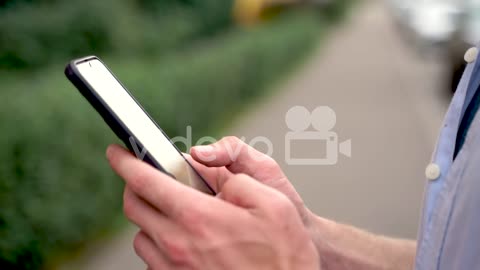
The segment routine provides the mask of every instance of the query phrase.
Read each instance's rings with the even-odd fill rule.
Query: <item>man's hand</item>
[[[211,163],[212,166],[226,166],[226,171],[219,167],[210,177],[216,174],[214,188],[221,194],[216,197],[209,196],[183,185],[138,159],[119,146],[111,146],[107,151],[107,156],[113,169],[125,180],[124,209],[126,216],[141,229],[134,241],[135,250],[151,269],[240,269],[319,269],[319,258],[313,243],[292,201],[283,194],[251,178],[252,176],[287,193],[290,187],[280,170],[276,171],[270,161],[266,161],[268,171],[247,167],[248,163],[237,159],[239,166],[225,159],[219,159],[218,163]],[[199,153],[194,150],[191,154],[197,159]],[[242,170],[247,174],[236,174]]]
[[[241,140],[236,137],[226,137],[213,144],[204,146],[196,146],[191,149],[191,158],[189,160],[195,168],[206,180],[217,193],[220,187],[234,174],[245,174],[274,189],[279,191],[288,197],[294,204],[305,225],[310,225],[313,214],[306,208],[303,201],[293,186],[286,177],[278,164],[269,156],[258,151]]]
[[[360,230],[333,222],[317,216],[308,210],[299,195],[283,173],[280,167],[273,159],[249,146],[242,141],[235,137],[227,137],[211,145],[193,147],[189,159],[192,164],[205,178],[213,189],[218,192],[225,181],[236,181],[231,176],[240,173],[246,174],[266,185],[286,195],[295,206],[316,247],[322,264],[321,269],[347,270],[374,269],[412,269],[415,252],[415,244],[410,241],[405,241],[376,236]]]

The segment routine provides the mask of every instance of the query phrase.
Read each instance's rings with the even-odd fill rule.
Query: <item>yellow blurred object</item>
[[[250,25],[255,23],[259,18],[261,14],[263,6],[264,6],[265,0],[236,0],[234,5],[233,14],[234,18],[236,22],[242,25]]]
[[[236,22],[241,25],[251,25],[256,23],[267,17],[269,13],[276,13],[276,11],[284,9],[286,7],[293,6],[301,4],[305,2],[305,0],[235,0],[233,11],[233,15]]]

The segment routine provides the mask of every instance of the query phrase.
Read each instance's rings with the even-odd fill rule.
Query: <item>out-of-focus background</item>
[[[135,256],[131,244],[136,229],[127,223],[121,214],[122,182],[110,170],[104,157],[104,149],[110,143],[118,141],[101,119],[63,75],[64,65],[72,58],[95,54],[104,60],[170,136],[186,136],[187,126],[192,126],[193,142],[203,136],[237,135],[251,142],[261,135],[272,141],[273,154],[312,210],[320,215],[372,231],[397,237],[415,238],[424,183],[424,169],[428,162],[443,115],[464,67],[463,55],[466,49],[480,39],[480,1],[334,0],[86,0],[82,1],[50,0],[2,0],[0,4],[0,206],[0,269],[142,269],[144,264]],[[286,112],[297,104],[311,111],[318,106],[330,106],[336,113],[335,132],[341,141],[352,139],[352,157],[339,156],[338,164],[328,166],[287,165],[285,157]],[[311,158],[317,154],[318,142],[308,142],[295,151],[295,157]]]

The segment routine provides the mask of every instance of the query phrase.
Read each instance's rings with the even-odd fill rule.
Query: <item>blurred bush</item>
[[[262,94],[271,82],[280,78],[313,47],[329,23],[329,17],[309,11],[287,14],[271,22],[252,29],[235,29],[229,21],[231,2],[224,0],[139,0],[121,1],[105,0],[99,1],[85,0],[78,4],[64,0],[0,0],[0,130],[0,245],[0,269],[37,269],[54,260],[60,254],[79,247],[110,230],[121,218],[121,203],[122,181],[112,174],[104,157],[104,149],[108,143],[118,141],[96,113],[65,78],[58,63],[77,56],[95,53],[101,56],[159,124],[170,136],[185,135],[186,125],[192,126],[194,138],[210,134],[223,124],[244,104]]]
[[[231,0],[164,0],[160,1],[152,0],[133,0],[129,1],[101,0],[84,0],[80,2],[74,2],[66,0],[42,0],[38,1],[16,0],[0,2],[0,69],[17,69],[36,68],[48,63],[63,61],[73,55],[81,55],[88,54],[94,51],[98,54],[113,51],[139,57],[166,54],[173,48],[187,44],[200,37],[204,38],[230,26],[231,22],[230,16]]]

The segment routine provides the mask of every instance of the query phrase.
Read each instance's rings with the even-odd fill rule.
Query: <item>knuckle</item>
[[[234,136],[226,136],[224,137],[223,137],[222,141],[223,141],[230,144],[236,144],[242,142],[238,137]]]
[[[280,167],[276,161],[270,156],[264,154],[264,160],[262,161],[264,165],[265,166],[272,169],[280,169]]]
[[[135,237],[133,242],[133,246],[135,251],[138,256],[142,257],[143,250],[144,238],[142,233],[140,232],[138,232]]]
[[[133,174],[128,184],[130,185],[133,191],[139,192],[148,188],[147,186],[147,182],[148,178],[147,174],[140,170],[139,170]]]
[[[282,194],[277,194],[279,195],[275,197],[270,205],[270,211],[271,209],[273,215],[277,216],[286,217],[292,215],[292,213],[295,213],[295,208],[291,201],[285,196]]]
[[[224,182],[221,189],[221,194],[222,192],[223,196],[230,194],[231,192],[234,188],[233,187],[236,181],[236,177],[235,176],[228,179],[228,180]]]
[[[241,203],[246,200],[247,194],[246,189],[250,189],[252,188],[259,191],[258,187],[253,187],[250,185],[258,185],[251,177],[245,174],[237,174],[230,178],[224,185],[222,189],[222,197],[229,202],[234,204]]]
[[[241,181],[245,181],[251,178],[250,176],[244,173],[237,173],[239,174],[235,174],[232,178],[233,181],[231,181],[232,183],[233,184],[241,182]]]
[[[204,235],[205,221],[205,215],[204,211],[199,210],[199,209],[198,205],[197,207],[193,207],[189,209],[182,210],[179,214],[179,219],[180,221],[189,232],[194,234],[197,236],[202,236]]]
[[[195,208],[192,207],[188,209],[182,209],[178,214],[178,218],[182,224],[187,225],[200,222],[200,216],[195,209]]]
[[[167,255],[172,262],[177,265],[188,265],[190,261],[190,255],[188,246],[183,242],[175,238],[169,236],[165,236],[162,240],[162,244],[164,248]]]
[[[244,141],[243,141],[239,138],[235,136],[225,136],[227,137],[223,137],[221,141],[220,140],[221,144],[225,145],[234,146],[242,146],[244,145]]]
[[[132,199],[128,196],[124,196],[123,209],[125,216],[130,219],[133,218],[136,211],[136,207],[135,204]]]
[[[235,175],[240,181],[242,181],[248,178],[250,178],[250,176],[244,173],[240,173]]]
[[[228,179],[223,185],[221,190],[222,198],[229,198],[233,195],[235,194],[235,187],[236,177],[231,177],[233,178]]]
[[[198,239],[204,240],[209,239],[212,234],[212,225],[216,219],[216,215],[219,215],[213,209],[203,206],[203,204],[197,204],[194,206],[181,212],[179,216],[179,220],[183,227],[187,230],[189,234]]]
[[[249,176],[245,174],[241,173],[233,176],[225,182],[222,188],[222,193],[228,193],[228,194],[232,193],[234,194],[238,188],[239,185],[241,185],[241,182],[245,181]]]
[[[277,162],[272,158],[268,156],[264,156],[266,157],[261,161],[262,171],[260,171],[256,173],[256,177],[258,177],[262,178],[266,177],[267,179],[275,176],[283,174],[281,169]]]

